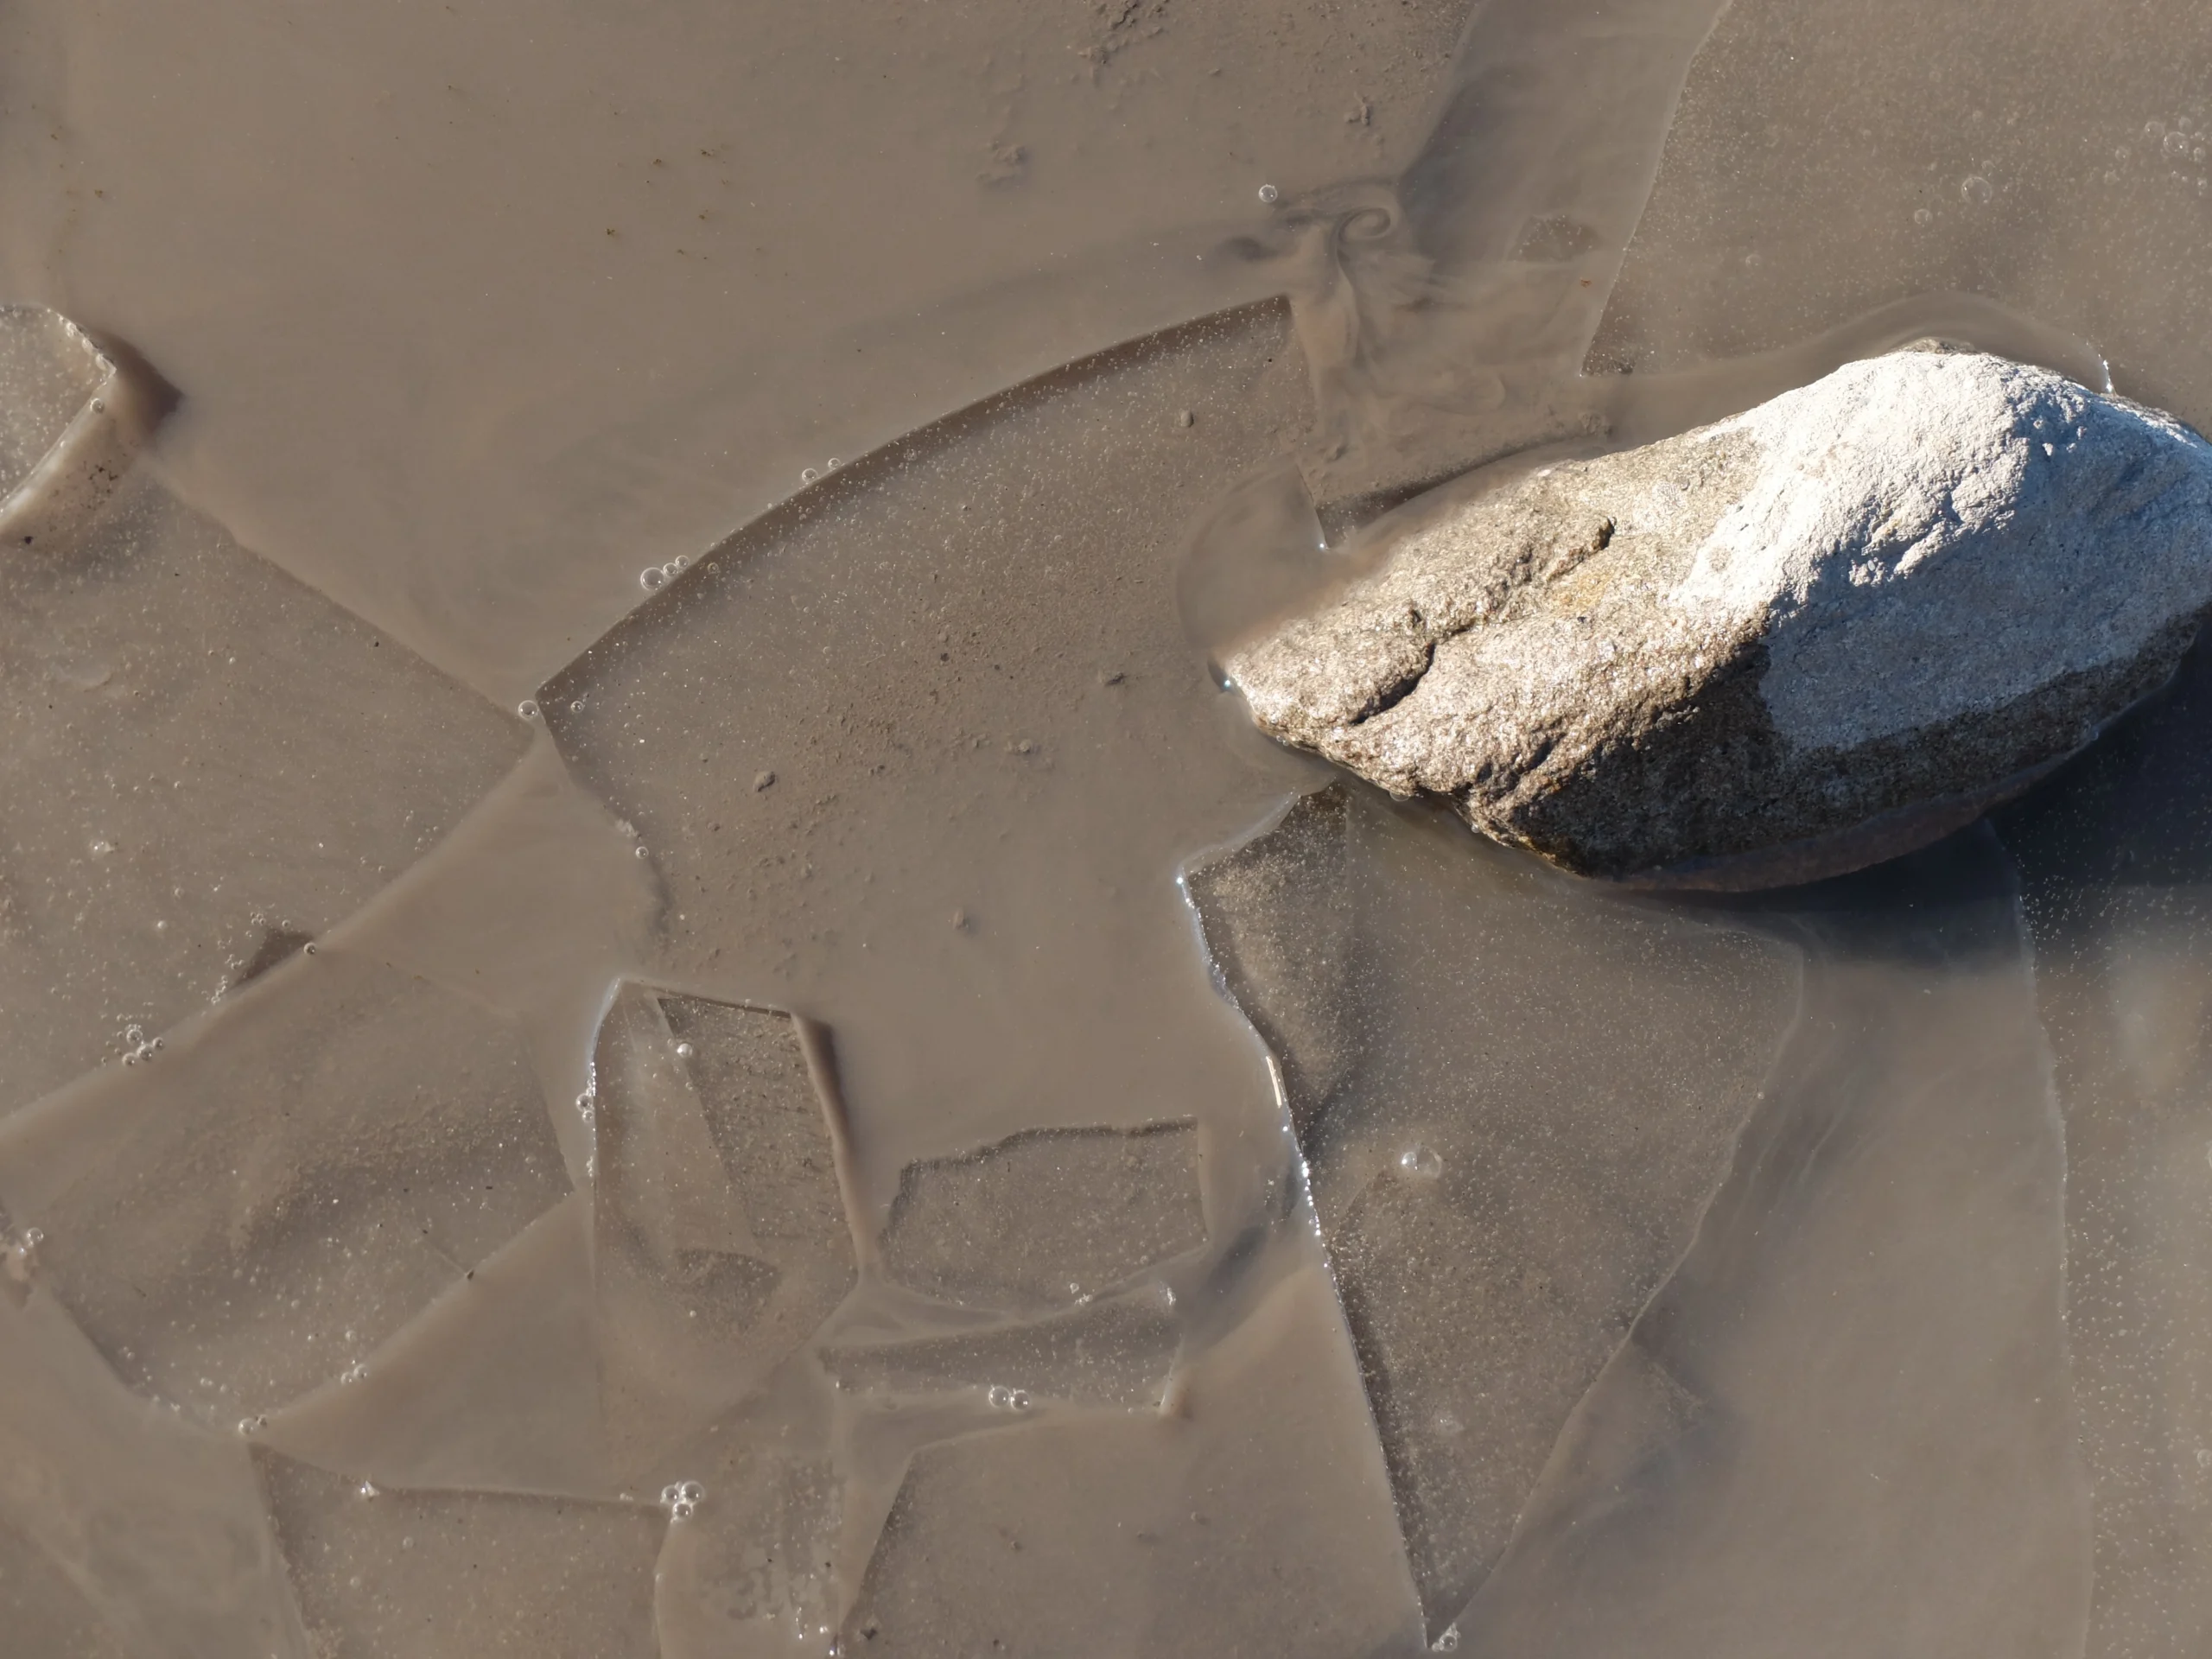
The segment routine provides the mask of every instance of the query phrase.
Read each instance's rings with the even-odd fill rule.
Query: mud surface
[[[1859,354],[1939,334],[2212,419],[2196,289],[2212,250],[2198,159],[2212,38],[2187,7],[1677,0],[879,3],[165,10],[31,0],[0,17],[0,299],[73,319],[120,367],[139,420],[4,557],[0,833],[0,1642],[13,1656],[1111,1654],[2196,1654],[2212,1624],[2212,1310],[2205,1304],[2211,712],[2205,665],[1998,817],[1899,865],[1754,900],[1621,893],[1544,870],[1266,742],[1211,667],[1226,640],[1357,571],[1378,518],[1735,412]],[[43,313],[10,313],[0,340],[8,488],[103,394]]]

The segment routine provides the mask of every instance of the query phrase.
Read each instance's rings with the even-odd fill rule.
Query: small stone
[[[1118,671],[1102,672],[1099,677],[1101,684],[1106,686],[1116,686],[1124,683],[1127,677],[1124,671]]]
[[[1186,409],[1178,411],[1176,417],[1176,425],[1182,429],[1189,429],[1195,424],[1195,416],[1192,410]]]
[[[2172,675],[2212,594],[2212,445],[2170,416],[2027,365],[1932,340],[1922,347],[1854,363],[1741,416],[1635,450],[1547,467],[1508,487],[1415,518],[1376,569],[1328,606],[1231,653],[1224,664],[1263,730],[1344,766],[1398,796],[1446,799],[1478,830],[1576,873],[1654,884],[1745,888],[1808,880],[1881,861],[1959,828],[2061,761]]]
[[[752,785],[756,791],[766,791],[776,782],[776,774],[773,771],[764,770],[756,773]]]

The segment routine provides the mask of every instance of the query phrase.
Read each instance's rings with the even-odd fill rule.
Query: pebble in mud
[[[2212,445],[2171,417],[2005,359],[1931,343],[1853,364],[1737,417],[1634,450],[1542,468],[1513,486],[1435,512],[1400,537],[1378,569],[1322,610],[1244,646],[1224,663],[1263,730],[1347,766],[1398,797],[1447,800],[1474,829],[1578,874],[1668,885],[1741,888],[1783,885],[1871,864],[1949,833],[2055,765],[2171,676],[2212,594]]]

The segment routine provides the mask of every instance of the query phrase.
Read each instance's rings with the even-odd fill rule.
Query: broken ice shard
[[[1567,1416],[1688,1243],[1794,1013],[1798,975],[1794,950],[1719,917],[1700,918],[1609,896],[1473,842],[1463,827],[1421,810],[1394,810],[1367,792],[1335,787],[1295,803],[1266,834],[1190,872],[1185,881],[1230,993],[1281,1055],[1289,1109],[1310,1167],[1314,1201],[1389,1459],[1400,1516],[1433,1637],[1464,1605],[1499,1553]]]
[[[1055,1308],[1121,1285],[1148,1268],[1202,1245],[1206,1231],[1198,1179],[1198,1127],[1186,1119],[1127,1130],[1103,1128],[1027,1130],[966,1155],[916,1162],[904,1170],[883,1238],[886,1268],[902,1283],[949,1300],[1024,1313]]]
[[[248,1426],[319,1385],[358,1374],[372,1350],[570,1190],[518,1021],[431,982],[331,949],[296,958],[165,1039],[140,1065],[105,1069],[0,1123],[0,1198],[16,1225],[41,1230],[41,1267],[51,1288],[127,1381],[226,1427]]]
[[[595,1268],[606,1410],[618,1458],[642,1461],[686,1437],[751,1393],[809,1339],[857,1281],[856,1252],[845,1211],[840,1128],[817,1082],[805,1047],[829,1040],[784,1013],[721,1003],[628,982],[620,989],[601,1027],[589,1101],[596,1133],[594,1191]]]

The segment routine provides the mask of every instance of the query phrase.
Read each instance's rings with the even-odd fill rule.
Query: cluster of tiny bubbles
[[[575,1099],[575,1107],[581,1116],[588,1122],[591,1121],[594,1114],[594,1096],[591,1091],[587,1090],[578,1094]]]
[[[351,1384],[363,1380],[367,1374],[365,1366],[357,1360],[340,1373],[337,1380],[342,1383]]]
[[[688,560],[679,556],[662,565],[646,568],[639,575],[640,586],[648,593],[656,592],[685,569]]]
[[[673,1521],[684,1521],[693,1516],[705,1496],[704,1487],[694,1479],[668,1484],[661,1491],[660,1502]]]
[[[1408,1175],[1422,1179],[1434,1179],[1441,1175],[1443,1169],[1443,1160],[1436,1150],[1416,1143],[1402,1151],[1397,1160],[1400,1170]]]
[[[16,1286],[28,1287],[37,1272],[37,1255],[45,1237],[42,1231],[35,1227],[29,1227],[8,1244],[4,1256],[4,1270],[7,1279]]]
[[[518,704],[517,712],[518,716],[526,721],[534,721],[539,719],[541,711],[536,700],[525,698]]]
[[[267,1420],[265,1414],[240,1420],[237,1430],[242,1437],[251,1437],[266,1427]]]
[[[1031,1401],[1027,1391],[1001,1385],[993,1385],[988,1389],[987,1399],[992,1408],[1001,1410],[1022,1411],[1029,1410]]]
[[[158,1037],[149,1039],[140,1025],[131,1024],[125,1028],[123,1039],[127,1047],[123,1062],[127,1065],[134,1065],[142,1061],[149,1060],[153,1055],[165,1047],[164,1039]]]
[[[1440,1633],[1431,1645],[1431,1651],[1446,1653],[1457,1651],[1460,1644],[1460,1634],[1456,1622]]]
[[[1264,184],[1259,187],[1257,193],[1260,201],[1271,204],[1279,200],[1280,192],[1277,187],[1272,184]]]

